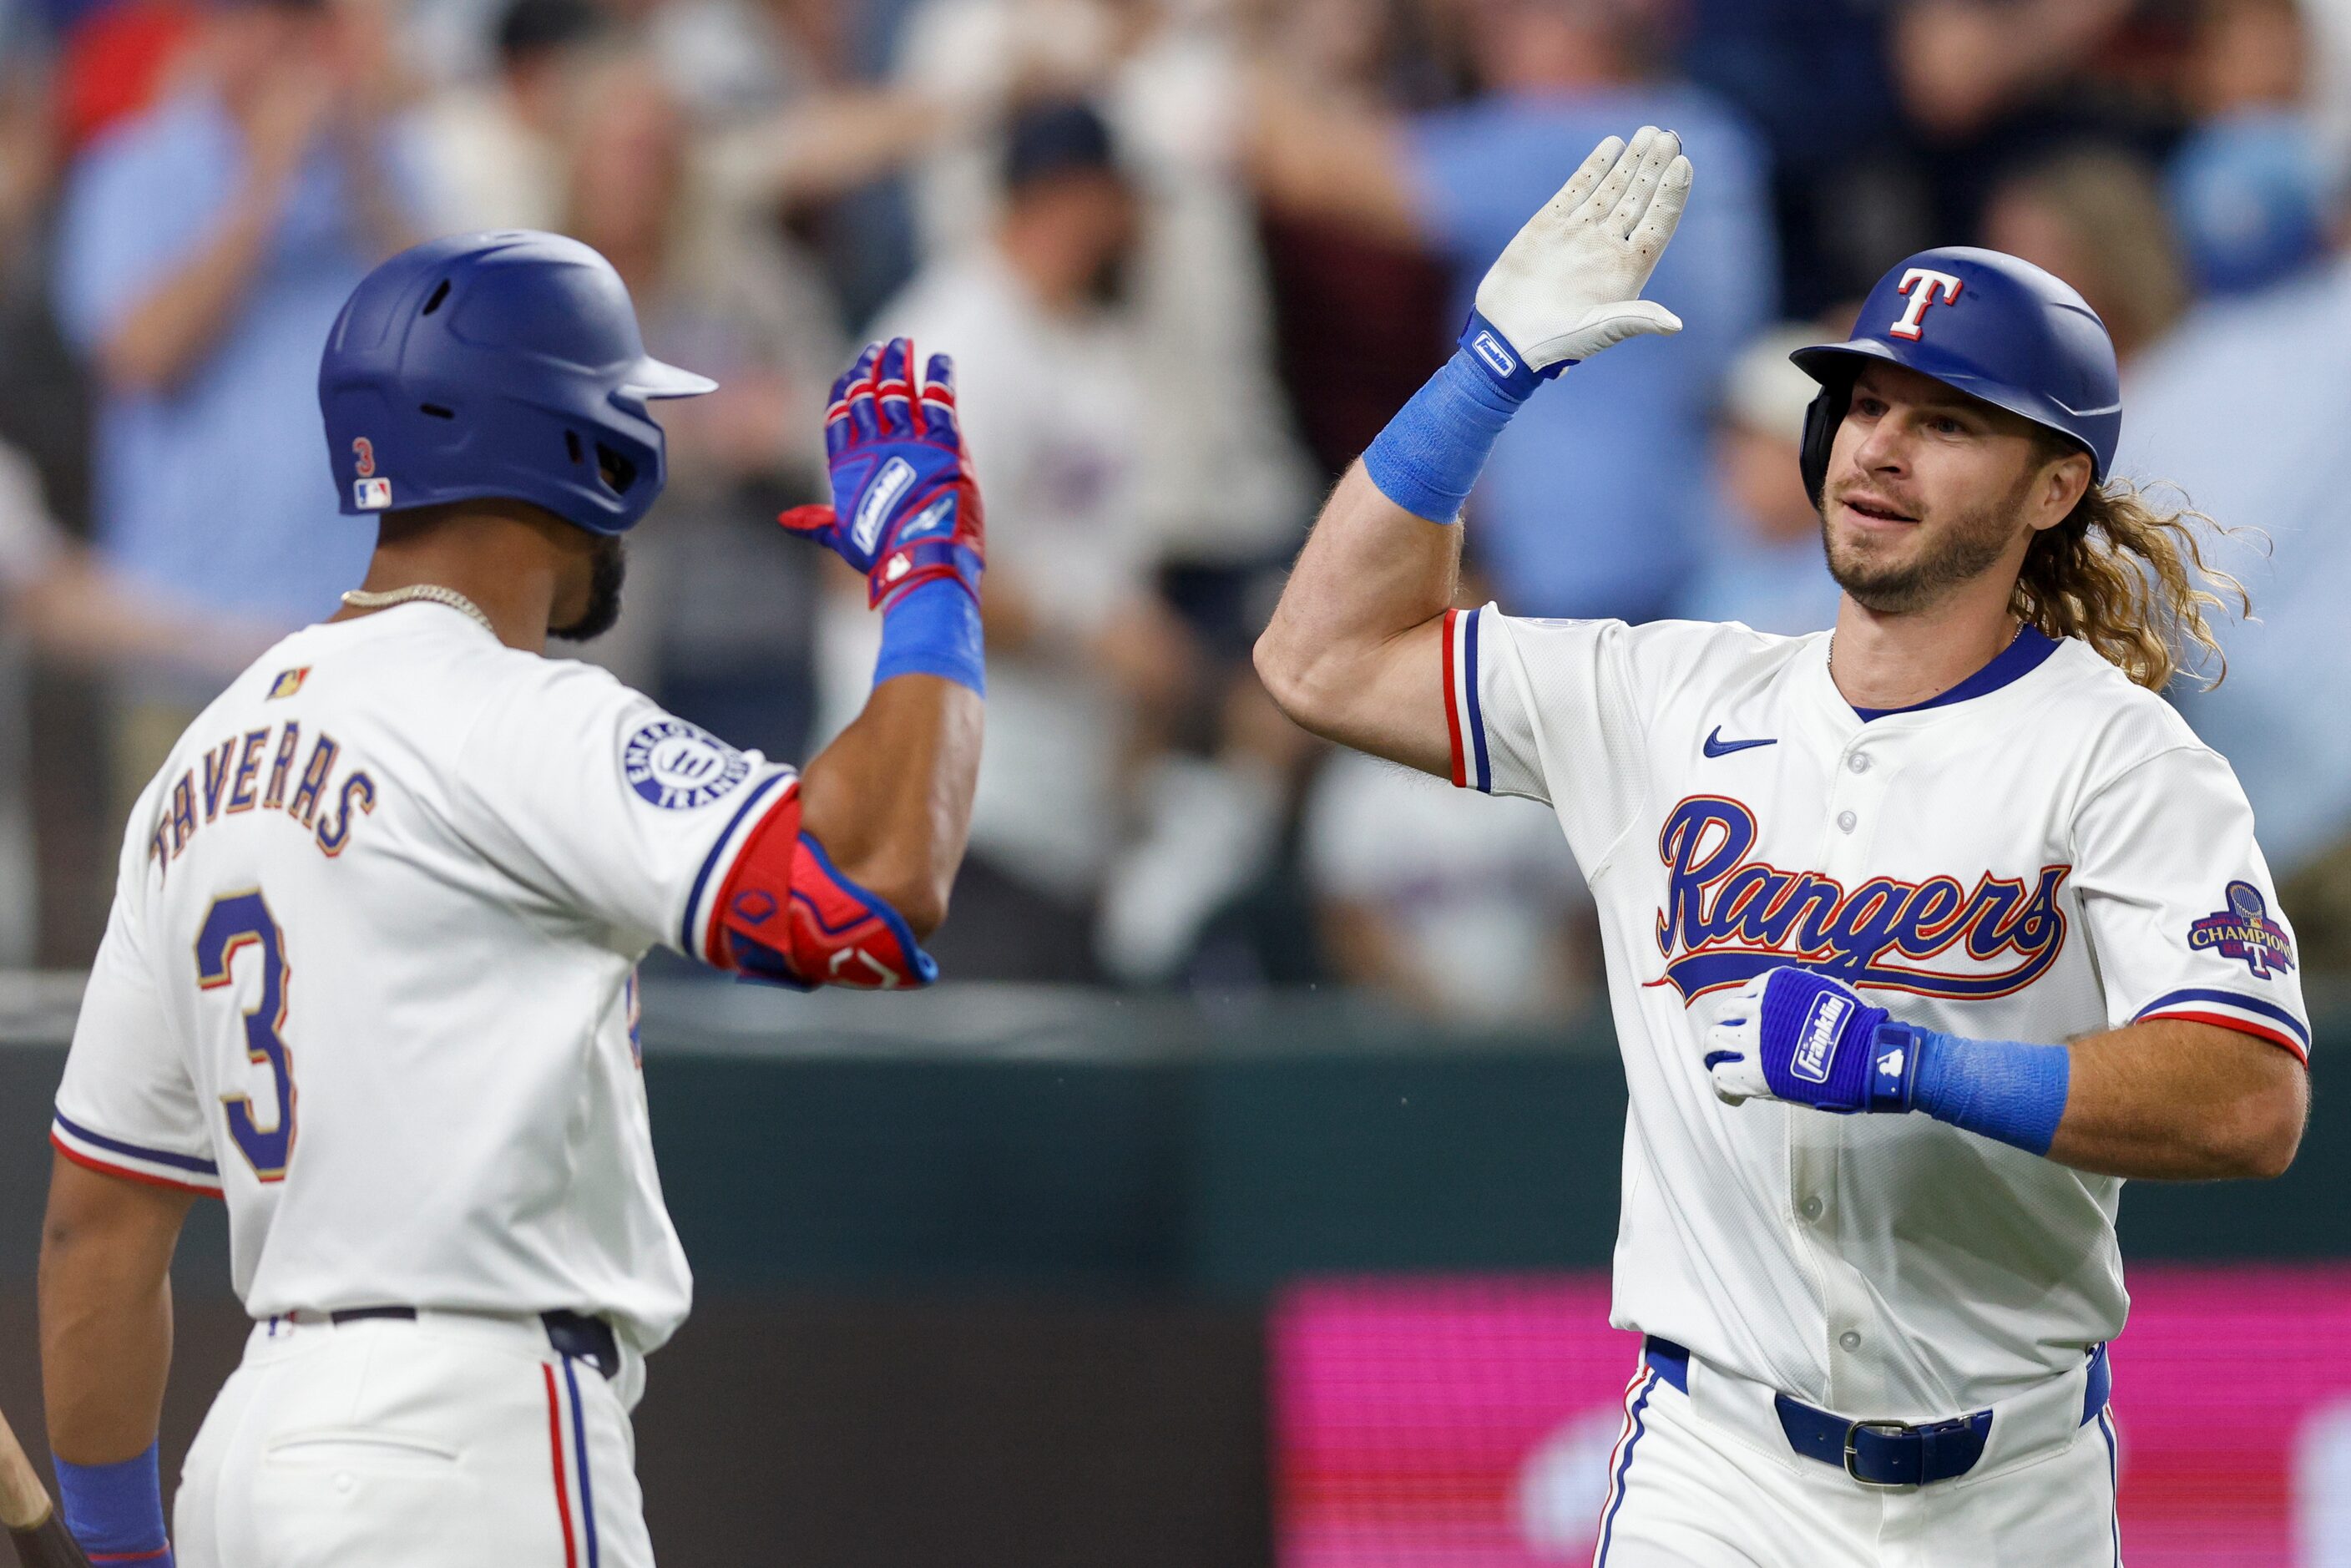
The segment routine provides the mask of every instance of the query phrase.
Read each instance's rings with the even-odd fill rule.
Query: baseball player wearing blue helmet
[[[666,484],[665,439],[648,405],[654,400],[701,396],[718,383],[647,356],[624,284],[601,256],[579,241],[530,230],[448,236],[417,246],[379,267],[355,290],[334,324],[320,365],[319,391],[342,513],[356,516],[491,497],[527,500],[596,535],[623,534],[643,517]]]
[[[1734,624],[1535,620],[1455,604],[1465,502],[1496,434],[1548,378],[1604,352],[1669,352],[1677,318],[1640,296],[1695,187],[1670,131],[1605,141],[1493,263],[1455,358],[1405,407],[1332,496],[1257,652],[1270,692],[1307,728],[1471,789],[1544,802],[1592,884],[1630,1097],[1612,1322],[1644,1335],[1594,1528],[1596,1568],[2119,1564],[2112,1390],[2127,1304],[2114,1224],[2124,1177],[2269,1177],[2294,1156],[2306,1108],[2309,1030],[2286,922],[2235,777],[2157,694],[2208,635],[2189,517],[2157,508],[2110,471],[2120,417],[2115,352],[2096,315],[2062,281],[2010,256],[1955,247],[1908,257],[1871,292],[1848,339],[1795,353],[1821,386],[1798,454],[1841,596],[1834,629],[1782,638]]]
[[[1791,359],[1823,386],[1806,419],[1800,460],[1808,489],[1819,504],[1834,437],[1847,412],[1853,381],[1864,364],[1874,361],[1904,366],[2063,436],[2093,456],[2092,484],[2106,479],[2120,433],[2121,403],[2116,353],[2104,324],[2078,292],[2045,270],[2011,256],[1975,247],[1950,246],[1917,254],[1888,271],[1865,299],[1851,340],[1798,350]]]
[[[983,521],[945,355],[921,368],[906,340],[870,346],[837,385],[827,420],[832,504],[794,510],[789,527],[864,572],[883,633],[864,712],[801,771],[730,745],[587,664],[543,656],[549,635],[589,637],[617,615],[622,539],[662,494],[668,462],[654,401],[712,392],[713,382],[648,357],[622,280],[594,250],[555,235],[508,231],[438,239],[390,259],[355,289],[325,347],[319,386],[343,511],[379,528],[368,576],[333,619],[287,636],[229,686],[183,737],[131,817],[114,903],[57,1098],[42,1310],[49,1422],[68,1530],[101,1562],[298,1568],[645,1568],[653,1560],[635,1477],[631,1421],[647,1361],[687,1313],[691,1280],[656,1177],[638,1051],[636,964],[656,945],[723,971],[798,988],[920,987],[937,973],[921,943],[941,920],[967,828],[981,729]],[[171,1338],[165,1269],[194,1197],[226,1200],[235,1288],[256,1327],[187,1458],[167,1540],[154,1443]]]

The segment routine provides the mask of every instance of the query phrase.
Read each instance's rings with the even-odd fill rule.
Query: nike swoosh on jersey
[[[1750,748],[1777,744],[1777,737],[1727,741],[1721,739],[1719,725],[1706,738],[1703,744],[1703,754],[1708,758],[1718,758]]]

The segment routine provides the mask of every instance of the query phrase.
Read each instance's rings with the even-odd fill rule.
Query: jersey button
[[[1866,753],[1855,753],[1849,757],[1848,765],[1849,770],[1856,775],[1866,772],[1870,766],[1870,760]]]
[[[1862,1343],[1862,1336],[1856,1332],[1848,1330],[1840,1335],[1838,1343],[1843,1349],[1849,1353],[1858,1351]]]
[[[1837,827],[1843,831],[1849,834],[1855,831],[1858,819],[1853,810],[1847,810],[1840,812],[1835,820]]]
[[[1800,1211],[1803,1218],[1808,1221],[1817,1221],[1821,1217],[1825,1207],[1820,1196],[1813,1196],[1804,1199],[1801,1206]]]

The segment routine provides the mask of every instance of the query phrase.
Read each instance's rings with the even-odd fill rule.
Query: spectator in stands
[[[1326,484],[1335,481],[1447,356],[1446,317],[1453,287],[1448,270],[1409,234],[1383,232],[1341,215],[1270,207],[1261,216],[1277,329],[1279,368],[1303,438]],[[1430,104],[1443,99],[1427,37],[1410,27],[1415,13],[1380,0],[1304,0],[1278,9],[1255,66],[1353,117],[1369,116],[1413,97]]]
[[[941,932],[940,962],[967,976],[1066,980],[1092,974],[1091,918],[1107,862],[1122,832],[1123,782],[1142,710],[1176,706],[1197,678],[1198,650],[1153,588],[1153,541],[1138,524],[1138,438],[1149,369],[1120,287],[1134,244],[1135,198],[1100,115],[1080,103],[1033,109],[1014,124],[1004,165],[1005,205],[990,241],[934,260],[875,322],[875,334],[903,334],[956,355],[960,412],[988,507],[989,731],[955,923]],[[876,634],[858,585],[827,612],[820,660],[831,714],[852,714],[871,674]]]
[[[919,168],[914,192],[925,256],[945,256],[976,243],[994,223],[1002,127],[1026,99],[1056,89],[1089,98],[1113,127],[1136,199],[1136,230],[1127,267],[1129,316],[1154,366],[1134,433],[1141,469],[1135,501],[1164,559],[1209,580],[1187,607],[1212,622],[1238,615],[1235,580],[1289,556],[1303,535],[1313,486],[1274,377],[1268,287],[1249,195],[1237,168],[1243,59],[1224,8],[1163,0],[918,0],[904,24],[894,79],[930,100],[954,102],[984,131],[941,145]],[[1208,626],[1243,648],[1259,627]]]
[[[2001,118],[2057,89],[2126,21],[2137,0],[1896,0],[1891,55],[1897,87],[1911,120],[1929,135],[1949,144],[1979,136]]]
[[[49,516],[34,467],[24,455],[0,444],[0,969],[29,967],[39,959],[32,810],[26,787],[31,765],[26,706],[27,654],[37,652],[83,666],[101,666],[127,660],[170,664],[203,681],[224,681],[257,655],[272,638],[264,629],[198,617],[152,591],[121,580],[68,538]]]
[[[1403,120],[1312,98],[1272,75],[1257,91],[1253,163],[1267,198],[1288,209],[1337,214],[1435,247],[1454,267],[1453,321],[1466,317],[1477,281],[1525,219],[1574,171],[1574,150],[1648,121],[1677,130],[1705,184],[1648,291],[1681,316],[1687,329],[1670,344],[1574,370],[1502,434],[1472,501],[1471,549],[1505,606],[1520,614],[1650,618],[1667,612],[1699,559],[1704,536],[1707,417],[1719,379],[1740,346],[1768,319],[1776,296],[1773,240],[1761,142],[1710,95],[1656,78],[1656,6],[1648,0],[1480,0],[1470,9],[1470,39],[1483,95],[1469,104]]]
[[[325,466],[315,386],[319,349],[348,293],[373,262],[409,241],[409,200],[382,126],[387,65],[362,51],[373,36],[319,0],[218,0],[205,15],[190,74],[173,95],[93,145],[72,172],[59,236],[55,284],[59,319],[94,369],[101,394],[93,465],[98,546],[114,569],[209,611],[296,625],[327,614],[365,567],[373,530],[340,516]],[[149,686],[118,731],[118,778],[127,799],[210,690]]]
[[[1804,488],[1797,459],[1806,409],[1819,388],[1787,359],[1790,352],[1823,339],[1818,328],[1784,325],[1760,335],[1734,361],[1722,386],[1714,425],[1712,468],[1715,528],[1704,559],[1679,611],[1692,620],[1740,622],[1760,631],[1792,635],[1830,629],[1835,619],[1840,591],[1826,570],[1818,511]]]
[[[2351,396],[2351,255],[2339,250],[2328,262],[2252,295],[2216,299],[2195,308],[2170,336],[2133,365],[2117,473],[2178,482],[2196,506],[2234,534],[2213,540],[2209,559],[2243,581],[2252,599],[2252,618],[2231,616],[2220,627],[2228,669],[2217,689],[2178,692],[2179,706],[2200,736],[2229,757],[2245,787],[2308,967],[2351,968],[2351,636],[2346,636],[2346,603],[2351,603],[2351,529],[2344,527],[2342,497],[2351,493],[2351,445],[2342,439],[2343,414]]]
[[[2079,289],[2105,322],[2125,366],[2170,329],[2188,305],[2189,287],[2155,173],[2144,161],[2118,148],[2078,148],[2021,168],[1994,187],[1985,213],[1983,244],[2039,264]]]
[[[2173,154],[2169,173],[2170,205],[2199,287],[2207,292],[2252,292],[2283,279],[2324,256],[2344,168],[2338,159],[2331,167],[2319,122],[2305,102],[2314,39],[2295,0],[2205,0],[2181,78],[2199,122]]]
[[[503,227],[553,229],[559,225],[565,193],[563,132],[565,111],[583,55],[611,30],[607,13],[591,0],[513,0],[496,24],[495,71],[477,81],[463,81],[444,89],[417,113],[415,132],[430,209],[430,230],[453,233]]]
[[[560,140],[570,160],[559,192],[561,228],[607,256],[631,289],[649,352],[705,367],[720,390],[665,414],[673,477],[652,527],[634,537],[631,613],[592,653],[657,692],[679,715],[776,755],[800,756],[810,721],[806,630],[817,562],[778,534],[772,520],[781,507],[813,498],[822,469],[822,419],[828,391],[848,351],[834,304],[816,269],[787,241],[773,214],[792,176],[742,140],[694,134],[665,78],[644,54],[615,54],[580,69],[573,83]]]
[[[1851,0],[1686,0],[1676,55],[1690,79],[1718,94],[1749,119],[1769,144],[1781,245],[1782,309],[1792,319],[1811,317],[1844,299],[1861,298],[1892,260],[1949,238],[1930,231],[1922,195],[1923,177],[1908,150],[1887,41],[1897,6]]]
[[[1479,796],[1343,748],[1329,753],[1308,800],[1303,832],[1305,870],[1327,958],[1343,979],[1379,990],[1396,1002],[1432,1016],[1464,1021],[1557,1022],[1582,1002],[1589,976],[1574,941],[1573,917],[1589,902],[1557,822],[1550,812],[1530,802]]]

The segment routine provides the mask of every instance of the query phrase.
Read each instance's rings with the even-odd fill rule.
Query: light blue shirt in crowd
[[[2173,482],[2220,525],[2265,532],[2273,554],[2251,538],[2221,541],[2207,559],[2239,577],[2252,593],[2254,621],[2229,618],[2220,632],[2229,664],[2225,684],[2210,693],[2175,687],[2179,707],[2201,737],[2230,760],[2255,810],[2260,839],[2274,872],[2284,877],[2351,832],[2351,256],[2259,294],[2204,304],[2127,372],[2117,475]]]
[[[320,353],[343,301],[375,260],[354,214],[340,158],[322,151],[301,170],[261,270],[198,366],[163,394],[101,394],[92,471],[99,548],[119,568],[199,606],[292,625],[323,617],[363,574],[376,532],[371,520],[340,516],[316,392]],[[73,172],[64,205],[56,268],[56,304],[64,330],[85,355],[93,354],[144,298],[216,232],[245,177],[242,135],[215,96],[194,91],[171,99],[96,143]]]
[[[1724,104],[1695,88],[1656,87],[1562,97],[1502,96],[1421,116],[1411,131],[1413,181],[1422,234],[1456,268],[1455,319],[1466,319],[1481,276],[1528,218],[1551,198],[1602,138],[1653,123],[1677,131],[1698,172],[1693,197],[1678,233],[1645,293],[1682,318],[1686,330],[1672,339],[1637,339],[1565,372],[1522,408],[1498,441],[1471,504],[1471,548],[1505,608],[1521,615],[1646,619],[1670,612],[1699,560],[1706,531],[1708,408],[1727,365],[1755,330],[1771,319],[1777,296],[1776,255],[1763,144]]]
[[[1834,629],[1842,592],[1827,570],[1823,546],[1817,536],[1786,544],[1767,544],[1754,540],[1740,518],[1725,516],[1709,536],[1705,557],[1673,611],[1678,617],[1705,622],[1738,622],[1761,632],[1794,636]]]

